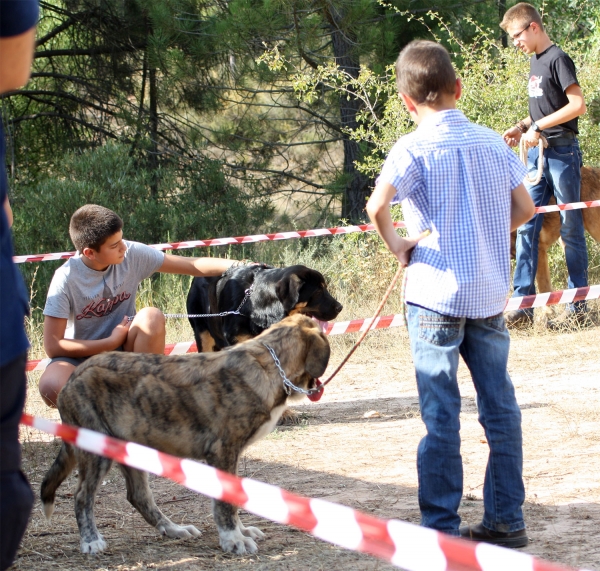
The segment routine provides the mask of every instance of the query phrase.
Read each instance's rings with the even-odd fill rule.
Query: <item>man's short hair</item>
[[[402,49],[396,62],[396,80],[398,92],[410,96],[418,104],[436,105],[444,95],[454,95],[456,91],[456,75],[448,52],[443,46],[435,42],[426,40],[414,40]]]
[[[123,229],[123,221],[116,213],[105,207],[93,204],[86,204],[78,209],[71,217],[69,228],[69,233],[74,246],[81,254],[84,248],[90,248],[98,252],[108,238]]]
[[[505,32],[508,26],[515,24],[517,24],[523,27],[535,22],[543,32],[544,28],[541,16],[537,10],[533,5],[523,2],[522,2],[515,5],[506,11],[500,26]]]

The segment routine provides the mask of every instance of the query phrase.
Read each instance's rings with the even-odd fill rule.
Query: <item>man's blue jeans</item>
[[[558,204],[563,204],[580,201],[581,168],[582,160],[578,142],[575,139],[573,145],[550,147],[544,150],[544,166],[542,180],[537,185],[526,185],[536,207],[547,205],[553,194]],[[584,232],[582,209],[561,211],[561,237],[564,244],[566,262],[568,273],[568,289],[588,286],[588,258]],[[535,294],[535,279],[537,270],[539,235],[543,222],[543,214],[536,214],[532,219],[521,226],[517,231],[516,250],[516,266],[513,280],[514,296],[522,296]],[[531,148],[528,154],[528,172],[531,177],[537,173],[539,154],[538,148]],[[577,302],[574,307],[579,310],[585,310],[585,302]]]
[[[460,420],[461,398],[457,381],[457,371],[460,354],[469,369],[476,389],[480,424],[483,426],[490,450],[483,488],[484,509],[483,524],[489,529],[501,532],[514,532],[525,528],[522,510],[525,495],[522,474],[522,446],[521,415],[507,368],[510,338],[502,314],[484,319],[471,319],[451,317],[414,305],[407,304],[407,322],[416,374],[421,413],[427,433],[418,446],[417,461],[419,484],[419,502],[423,526],[454,535],[459,533],[460,518],[457,512],[463,494],[463,472],[460,448]]]

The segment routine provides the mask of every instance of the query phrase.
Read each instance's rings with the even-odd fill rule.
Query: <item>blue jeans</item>
[[[502,314],[483,319],[473,319],[450,317],[415,305],[407,304],[407,322],[416,374],[421,413],[427,433],[418,446],[417,461],[419,484],[419,502],[423,526],[454,535],[459,533],[460,517],[457,513],[463,493],[463,472],[460,448],[460,419],[461,400],[457,379],[457,371],[460,354],[469,369],[476,390],[480,424],[483,426],[490,450],[483,488],[484,509],[483,524],[489,529],[501,532],[517,531],[525,528],[522,510],[525,495],[522,474],[522,448],[521,415],[507,368],[510,338]]]
[[[562,204],[580,201],[581,166],[582,160],[578,142],[575,139],[572,145],[545,148],[543,159],[544,163],[543,176],[538,185],[526,185],[536,207],[547,205],[553,194],[558,204]],[[568,274],[568,289],[588,286],[588,258],[584,231],[582,210],[560,211],[561,221],[561,237],[564,244],[566,263]],[[535,294],[535,279],[537,270],[539,235],[543,221],[543,214],[536,214],[532,219],[521,226],[517,231],[516,250],[516,266],[513,280],[514,296],[523,296]],[[538,147],[528,150],[528,169],[530,176],[536,175],[538,166],[539,152]],[[574,303],[571,307],[581,311],[585,310],[586,301]],[[527,312],[532,314],[533,309]]]

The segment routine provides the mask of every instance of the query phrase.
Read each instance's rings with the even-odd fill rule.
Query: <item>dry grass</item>
[[[240,465],[240,473],[307,496],[325,498],[382,517],[391,517],[419,523],[415,451],[423,432],[406,330],[396,328],[372,332],[326,391],[322,401],[300,405],[301,425],[280,428],[248,450]],[[599,327],[554,333],[544,330],[539,309],[538,321],[532,329],[512,332],[510,370],[522,410],[525,444],[526,518],[532,541],[525,551],[537,556],[575,566],[600,569],[600,481],[600,357],[597,352]],[[59,490],[55,514],[48,524],[37,502],[15,569],[123,571],[147,569],[182,570],[358,570],[392,569],[390,565],[365,555],[349,552],[318,540],[305,533],[242,513],[244,523],[258,526],[268,535],[255,556],[239,557],[221,553],[207,500],[167,480],[150,477],[158,504],[176,523],[194,523],[204,534],[196,540],[170,540],[158,536],[127,503],[121,473],[114,467],[100,488],[96,510],[99,526],[110,545],[105,553],[94,557],[80,555],[72,498],[76,478],[72,475]],[[378,244],[365,237],[356,240],[351,257],[346,246],[320,260],[312,249],[277,251],[281,264],[302,263],[315,267],[329,277],[332,289],[345,308],[338,321],[371,317],[396,268]],[[465,368],[460,369],[460,381],[463,404],[462,424],[465,496],[460,515],[469,523],[480,521],[482,511],[481,493],[487,448],[477,417],[473,388]],[[58,442],[31,429],[22,428],[24,469],[36,492],[57,451]],[[163,284],[164,294],[142,293],[142,303],[151,302],[171,313],[183,312],[187,283],[167,280]],[[58,413],[42,404],[37,391],[38,373],[30,374],[26,412],[58,420]],[[352,346],[359,334],[331,336],[332,354],[326,378]],[[186,319],[168,321],[167,343],[192,340],[192,333]],[[381,315],[400,313],[399,293],[397,288]],[[600,325],[599,303],[591,302],[592,318]],[[30,358],[44,357],[38,338]],[[254,259],[277,261],[264,255]]]
[[[240,465],[240,473],[312,497],[326,498],[381,517],[392,517],[419,523],[416,489],[415,450],[423,432],[406,332],[400,328],[373,332],[327,389],[322,401],[299,406],[302,421],[299,426],[280,428],[249,450]],[[600,540],[597,535],[600,513],[600,362],[597,352],[598,327],[555,334],[539,328],[513,334],[510,369],[522,410],[525,441],[526,518],[532,542],[525,550],[534,555],[578,567],[600,568]],[[243,522],[260,527],[268,535],[255,556],[240,557],[222,554],[210,513],[209,501],[165,479],[150,477],[159,506],[178,523],[192,523],[204,532],[197,540],[172,540],[159,537],[127,503],[121,473],[114,467],[99,490],[96,510],[99,526],[110,546],[104,554],[92,557],[80,554],[72,497],[76,479],[73,475],[60,487],[55,515],[50,523],[46,522],[37,503],[15,568],[25,570],[132,570],[145,569],[267,570],[392,569],[386,563],[324,543],[305,533],[242,513]],[[482,518],[481,491],[487,447],[478,423],[473,390],[466,369],[460,369],[460,382],[463,399],[462,429],[465,470],[465,497],[461,510],[464,521],[475,522]],[[34,430],[23,430],[24,468],[36,492],[57,450],[58,442],[39,437]],[[333,352],[328,373],[342,360],[355,335],[331,337]],[[27,411],[53,418],[57,416],[40,402],[32,375]]]

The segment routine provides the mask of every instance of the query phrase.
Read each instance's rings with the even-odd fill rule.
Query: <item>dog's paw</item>
[[[45,516],[47,520],[50,520],[52,515],[54,511],[55,506],[54,501],[50,502],[44,502],[43,505],[43,511]]]
[[[157,526],[158,531],[163,535],[165,535],[170,538],[187,539],[193,537],[198,537],[202,534],[196,527],[191,525],[181,526],[175,524],[171,522],[166,523],[162,523]]]
[[[85,554],[96,554],[106,550],[107,544],[101,535],[96,540],[88,541],[81,539],[80,546],[81,552]]]
[[[244,527],[240,528],[243,535],[250,538],[254,540],[261,540],[266,537],[264,533],[259,529],[255,527],[251,526],[249,527]]]
[[[277,423],[279,425],[288,426],[292,426],[300,424],[300,414],[296,411],[292,409],[288,408],[283,411],[283,412]]]
[[[241,555],[248,553],[253,554],[257,552],[258,548],[254,540],[250,537],[245,536],[237,529],[230,531],[219,531],[220,541],[220,545],[223,551]]]
[[[191,535],[191,536],[196,537],[200,537],[202,534],[202,532],[192,525],[186,525],[181,527]]]

